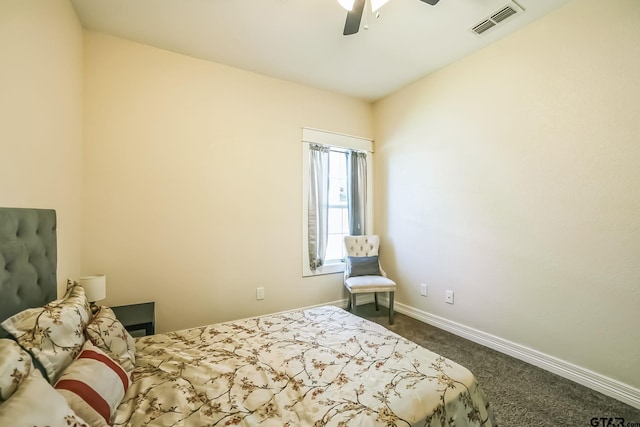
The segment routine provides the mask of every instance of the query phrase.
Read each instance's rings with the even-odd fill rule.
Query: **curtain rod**
[[[366,138],[342,134],[334,132],[302,127],[302,142],[349,149],[358,151],[373,152],[373,140]]]

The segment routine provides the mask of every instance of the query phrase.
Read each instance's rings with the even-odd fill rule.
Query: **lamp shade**
[[[93,302],[101,300],[106,297],[106,275],[92,275],[81,277],[79,280],[80,285],[84,288],[86,296],[89,302]]]

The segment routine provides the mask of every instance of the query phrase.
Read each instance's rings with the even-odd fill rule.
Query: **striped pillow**
[[[126,371],[105,353],[87,340],[79,356],[71,363],[56,382],[55,387],[65,398],[74,412],[81,417],[92,426],[108,426],[114,413],[130,384],[130,379]]]

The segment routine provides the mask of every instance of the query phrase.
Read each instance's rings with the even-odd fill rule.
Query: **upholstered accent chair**
[[[345,236],[344,240],[347,256],[344,277],[344,285],[349,293],[348,310],[351,310],[355,315],[356,309],[356,295],[363,293],[374,293],[375,308],[379,311],[378,300],[378,292],[389,292],[389,324],[393,324],[394,320],[394,313],[393,309],[396,284],[393,280],[389,279],[380,264],[378,257],[380,238],[376,235],[363,235],[361,236]]]

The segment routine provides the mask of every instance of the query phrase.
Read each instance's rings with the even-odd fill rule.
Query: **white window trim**
[[[365,138],[341,134],[333,132],[309,128],[302,128],[302,277],[339,273],[344,272],[344,262],[335,262],[323,265],[315,270],[311,270],[309,263],[308,234],[308,210],[309,170],[309,144],[320,144],[366,152],[367,158],[367,197],[365,234],[372,234],[373,214],[373,161],[372,157],[373,149],[373,140]]]

